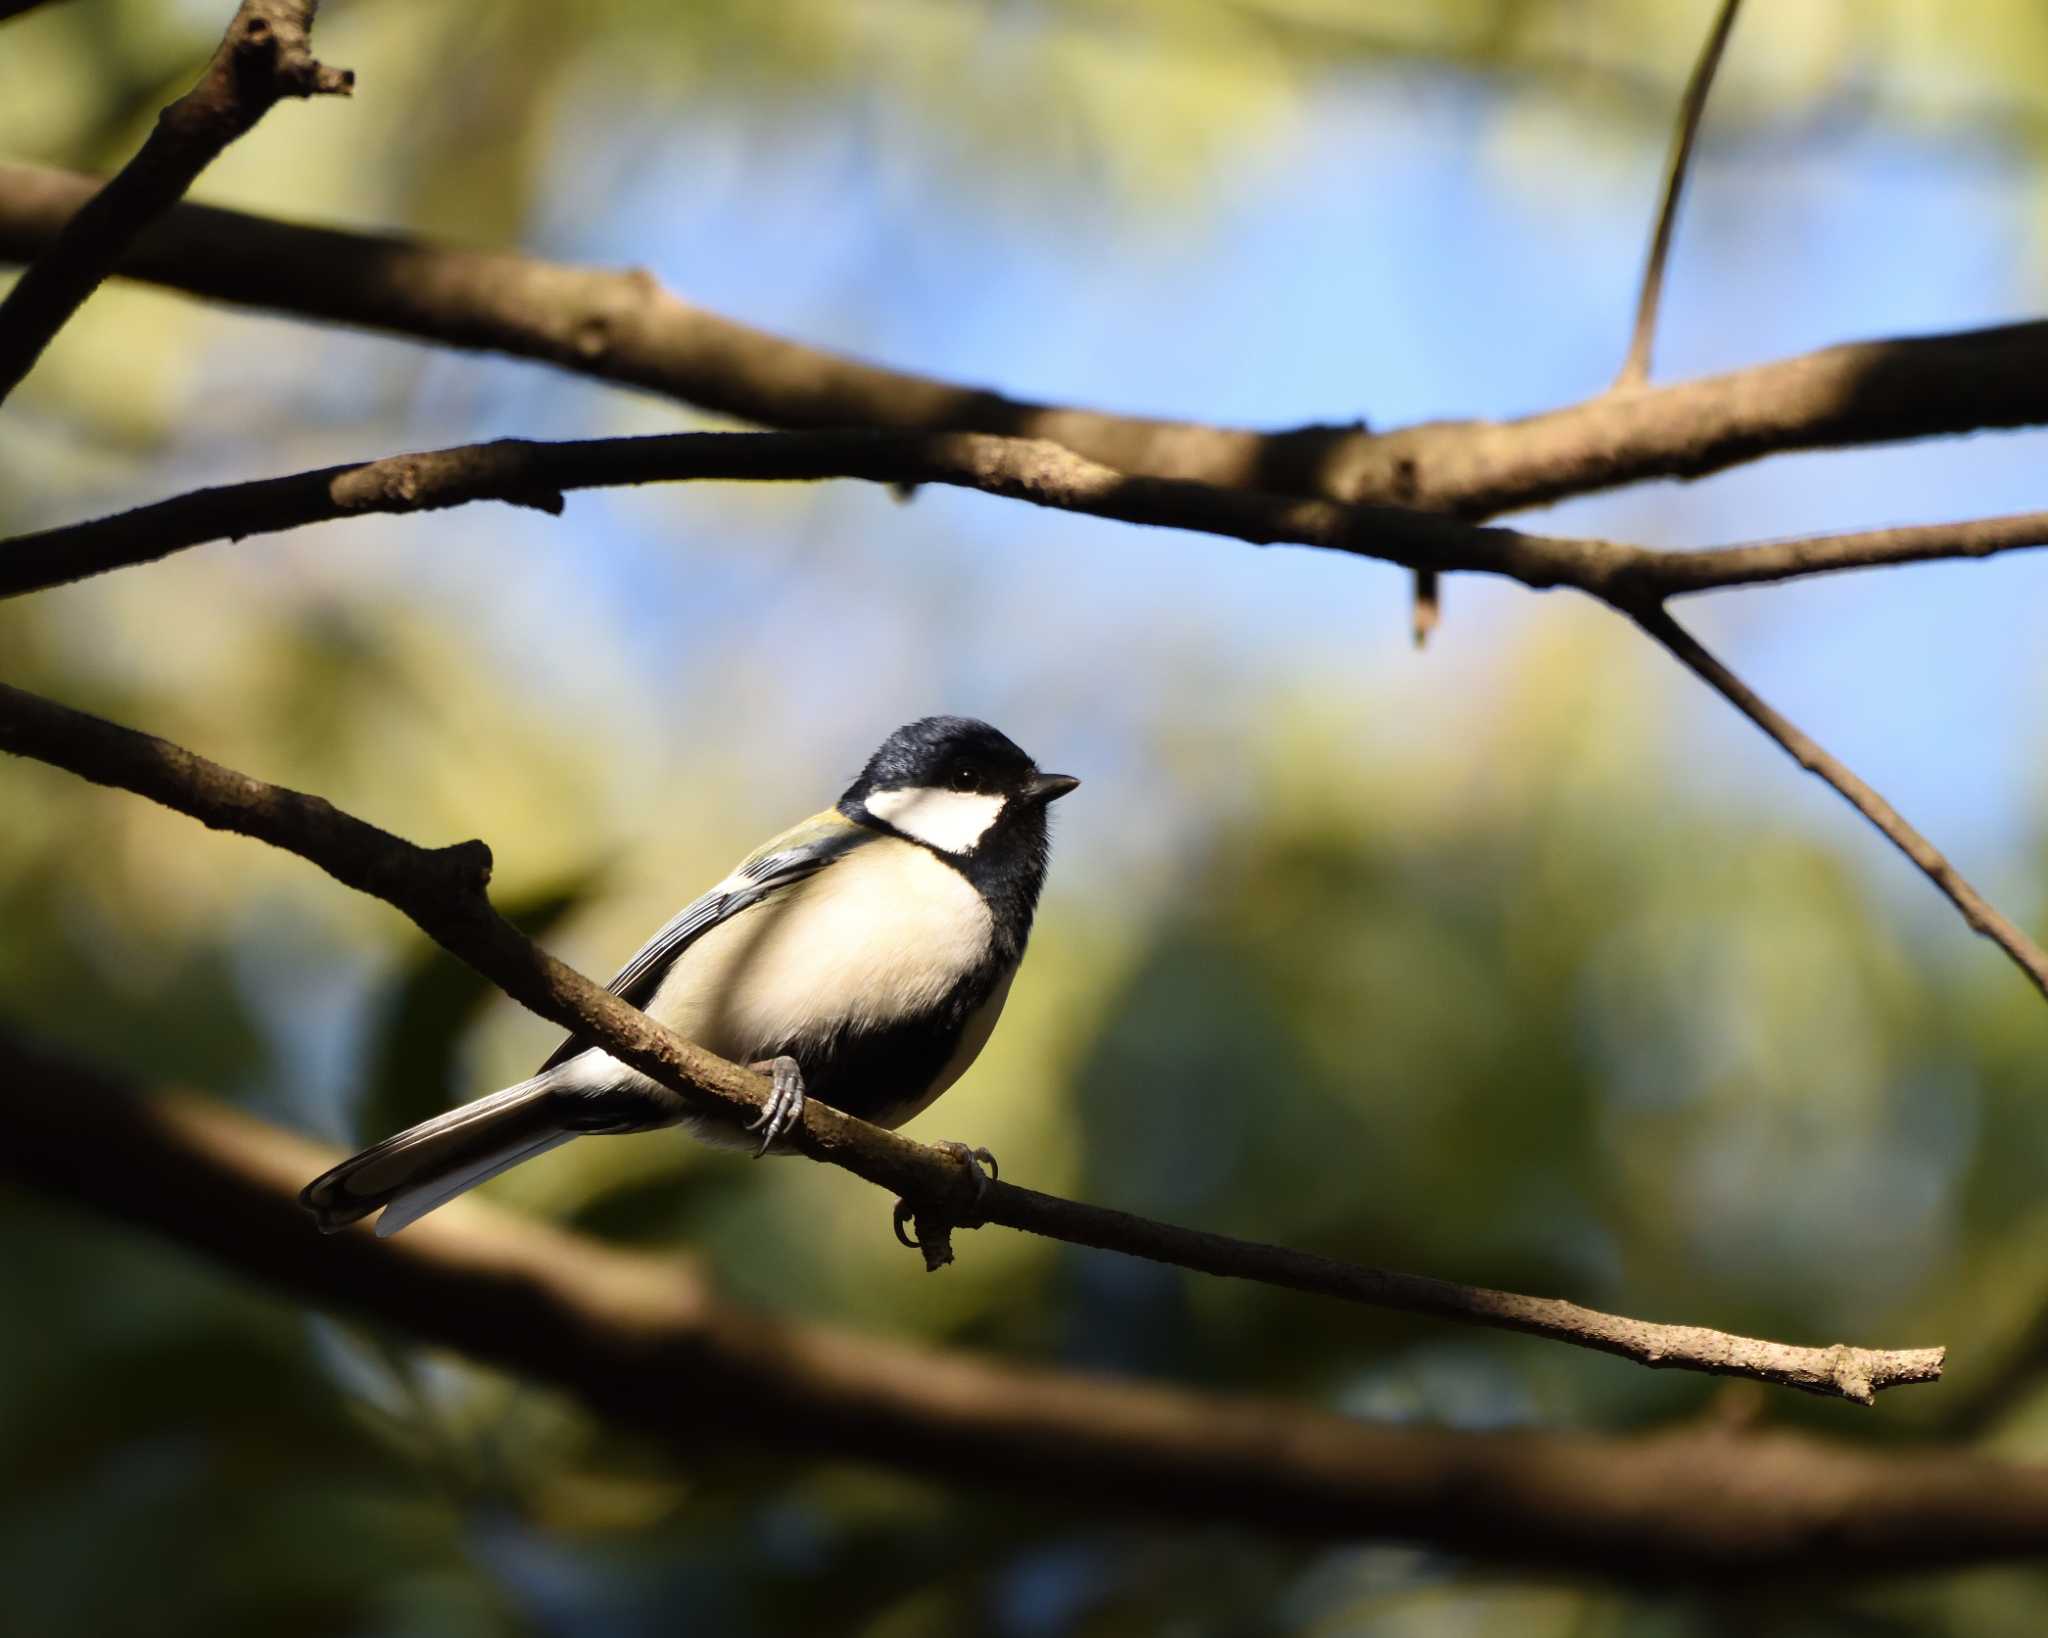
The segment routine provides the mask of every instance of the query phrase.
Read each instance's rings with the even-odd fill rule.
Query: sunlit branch
[[[969,431],[1047,438],[1124,473],[1416,508],[1475,518],[1655,478],[1692,478],[1774,454],[2048,422],[2048,323],[1853,343],[1696,380],[1591,400],[1511,422],[1443,420],[1379,433],[1344,424],[1265,432],[1051,405],[871,364],[755,329],[678,300],[647,274],[575,267],[522,256],[293,224],[187,203],[170,210],[120,261],[119,272],[202,296],[459,347],[525,357],[774,427],[866,427],[898,432]],[[0,164],[0,259],[27,260],[47,246],[96,186],[92,179],[44,167]]]
[[[1659,552],[1645,569],[1642,583],[1664,596],[1771,583],[1833,572],[1987,556],[2048,545],[2048,511],[1973,520],[1836,533],[1685,551]]]
[[[165,742],[0,685],[0,750],[49,762],[93,781],[135,792],[218,828],[254,837],[307,859],[349,886],[384,899],[521,1003],[654,1077],[692,1111],[752,1114],[767,1096],[767,1081],[680,1039],[540,950],[496,913],[488,901],[489,850],[479,841],[431,851],[378,829],[312,796],[263,783]],[[1372,1305],[1532,1334],[1656,1366],[1746,1377],[1867,1404],[1884,1388],[1939,1379],[1943,1349],[1803,1348],[1691,1327],[1659,1325],[1596,1312],[1573,1304],[1343,1264],[1327,1258],[1156,1222],[996,1181],[980,1196],[961,1158],[851,1118],[813,1099],[792,1136],[792,1147],[903,1195],[915,1208],[924,1237],[942,1236],[945,1226],[990,1223],[1194,1269]]]
[[[125,167],[69,218],[0,304],[0,401],[11,393],[62,327],[111,271],[135,237],[181,198],[196,178],[227,145],[246,132],[281,98],[348,93],[353,77],[317,62],[307,42],[318,0],[243,0],[213,58],[195,86],[162,111],[149,137]]]

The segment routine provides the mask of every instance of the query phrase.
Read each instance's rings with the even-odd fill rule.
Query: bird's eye
[[[949,783],[952,790],[964,792],[972,791],[979,787],[980,779],[979,770],[972,765],[963,764],[955,767],[951,773]]]

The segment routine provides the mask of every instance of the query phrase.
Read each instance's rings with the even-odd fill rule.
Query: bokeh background
[[[1218,1282],[990,1230],[935,1279],[891,1241],[886,1200],[829,1168],[749,1165],[666,1137],[575,1145],[491,1186],[500,1200],[619,1239],[694,1250],[746,1300],[899,1335],[1448,1425],[1626,1429],[1697,1415],[1754,1414],[1865,1441],[1964,1440],[2019,1457],[2048,1447],[2037,1321],[2048,1308],[2048,1015],[2020,978],[1842,805],[1615,620],[1583,602],[1457,579],[1429,651],[1408,646],[1405,575],[1353,560],[1108,525],[953,492],[705,487],[575,495],[561,521],[496,506],[222,545],[0,609],[3,674],[433,842],[487,836],[503,903],[600,976],[757,837],[823,803],[891,725],[934,709],[984,714],[1085,787],[1065,806],[1035,951],[991,1050],[915,1134],[988,1143],[1014,1179],[1143,1212],[1379,1263],[1795,1340],[1951,1345],[1949,1381],[1862,1412]],[[354,102],[283,106],[203,177],[207,201],[651,270],[692,301],[810,341],[1048,399],[1246,424],[1531,412],[1599,390],[1618,364],[1672,110],[1713,6],[1612,0],[606,0],[328,0],[320,52],[359,71]],[[1449,1634],[2039,1632],[2048,1575],[2012,1570],[1777,1594],[1633,1595],[1372,1542],[1326,1550],[991,1501],[861,1469],[656,1461],[549,1394],[250,1287],[124,1230],[14,1192],[0,1194],[0,1581],[20,1633],[292,1633]],[[527,1073],[555,1032],[472,982],[395,916],[291,859],[43,767],[0,765],[0,1004],[13,1024],[346,1144]],[[1781,0],[1743,15],[1716,92],[1669,279],[1658,374],[1705,373],[1849,338],[1986,324],[2038,312],[2048,271],[2048,16],[2022,0]],[[106,287],[11,402],[0,447],[0,527],[12,532],[237,478],[506,434],[584,436],[707,424],[673,405],[520,366]],[[1717,596],[1690,607],[1706,640],[1936,837],[1998,902],[2043,925],[2046,561],[2024,555]],[[1553,508],[1543,525],[1676,546],[2037,507],[2048,439],[2029,432],[1774,462]],[[226,1],[74,0],[0,29],[0,152],[87,168],[116,165],[218,40]]]

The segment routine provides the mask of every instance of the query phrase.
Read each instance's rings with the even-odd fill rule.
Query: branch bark
[[[337,1305],[566,1390],[618,1425],[640,1429],[694,1460],[720,1442],[763,1446],[803,1458],[854,1458],[977,1488],[1047,1496],[1066,1509],[1125,1510],[1326,1540],[1392,1536],[1493,1559],[1595,1571],[1633,1581],[1899,1573],[2048,1552],[2048,1472],[1950,1452],[1873,1455],[1793,1434],[1756,1435],[1704,1424],[1641,1438],[1379,1426],[1281,1403],[1004,1364],[961,1352],[925,1350],[744,1310],[723,1299],[689,1258],[631,1255],[463,1200],[390,1242],[359,1231],[322,1238],[294,1204],[297,1180],[329,1163],[322,1150],[198,1096],[145,1095],[0,1031],[0,1174],[154,1231],[304,1302]]]
[[[684,1041],[543,952],[496,914],[487,898],[490,852],[481,841],[430,851],[358,820],[319,799],[249,778],[168,743],[0,685],[0,750],[40,759],[102,784],[135,792],[218,828],[258,838],[307,859],[348,885],[383,899],[521,1003],[649,1074],[694,1111],[755,1113],[768,1092],[767,1081]],[[1532,1334],[1660,1367],[1747,1377],[1868,1405],[1885,1388],[1939,1379],[1942,1349],[1802,1348],[1690,1327],[1657,1325],[1544,1299],[1343,1264],[1327,1258],[1182,1228],[993,1181],[982,1191],[959,1156],[866,1124],[811,1100],[790,1146],[903,1195],[916,1211],[929,1262],[944,1261],[946,1228],[990,1223],[1185,1267],[1363,1303]]]
[[[1263,544],[1314,545],[1399,563],[1502,573],[1532,586],[1593,585],[1654,572],[1654,554],[1605,542],[1537,536],[1402,508],[1363,506],[1171,479],[1131,477],[1048,441],[977,434],[901,434],[824,430],[810,433],[685,433],[551,443],[508,439],[203,490],[114,516],[0,541],[0,596],[24,594],[111,569],[148,562],[193,545],[363,514],[427,511],[491,498],[559,513],[564,491],[589,487],[707,479],[806,481],[850,477],[897,485],[945,484],[1119,521],[1201,531]]]
[[[1775,453],[1877,443],[2048,422],[2048,322],[1848,344],[1693,381],[1592,400],[1515,421],[1436,421],[1378,434],[1350,425],[1263,432],[1044,404],[870,364],[757,330],[677,300],[645,272],[614,272],[284,222],[183,203],[147,231],[118,265],[123,274],[214,299],[397,334],[430,343],[523,356],[773,427],[866,427],[899,432],[967,431],[1046,438],[1121,472],[1482,517],[1655,478],[1693,478]],[[0,259],[27,260],[46,246],[94,189],[91,179],[43,167],[0,164]]]
[[[2048,512],[1672,552],[1598,539],[1542,535],[1404,508],[1362,505],[1122,474],[1047,441],[974,434],[901,435],[847,430],[810,433],[685,433],[551,443],[516,439],[416,453],[196,491],[114,515],[0,540],[0,598],[30,593],[120,568],[153,562],[193,546],[361,515],[409,513],[493,500],[559,513],[565,492],[582,488],[687,481],[818,481],[847,477],[895,485],[944,484],[1089,515],[1269,544],[1311,545],[1415,568],[1495,573],[1538,590],[1569,586],[1615,605],[1632,607],[1674,596],[1840,571],[1992,554],[2048,544]]]
[[[67,220],[0,304],[0,402],[12,392],[65,323],[109,273],[139,233],[172,206],[227,145],[246,132],[281,98],[348,93],[353,76],[321,65],[312,54],[308,39],[318,0],[243,0],[213,58],[194,88],[162,110],[154,130],[127,165]]]

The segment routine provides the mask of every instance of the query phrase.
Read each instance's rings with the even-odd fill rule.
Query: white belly
[[[965,878],[923,848],[888,837],[860,847],[815,875],[704,934],[677,959],[645,1010],[659,1022],[718,1054],[743,1064],[844,1027],[869,1030],[927,1011],[987,957],[992,927],[988,906]]]

